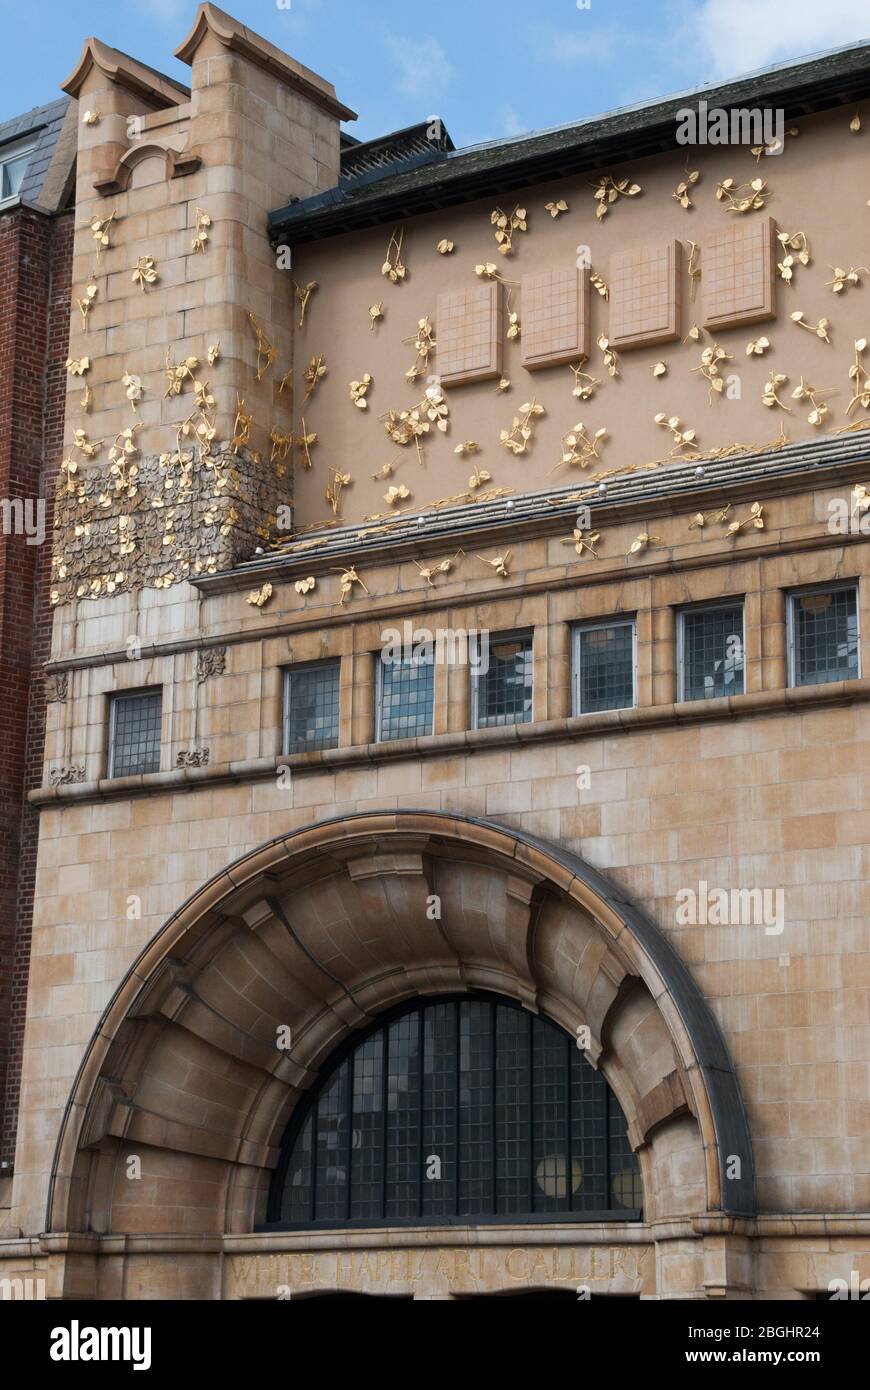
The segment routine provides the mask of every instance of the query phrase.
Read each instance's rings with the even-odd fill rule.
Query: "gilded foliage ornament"
[[[302,453],[304,467],[309,470],[313,467],[309,450],[318,444],[319,438],[316,432],[308,431],[306,427],[304,417],[300,421],[300,431],[297,435],[295,442],[296,446]]]
[[[237,407],[233,427],[231,446],[234,453],[238,452],[249,444],[251,426],[254,418],[248,413],[245,402],[237,393]]]
[[[164,393],[164,398],[178,396],[182,393],[185,381],[194,381],[193,373],[199,365],[199,359],[194,356],[188,356],[176,365],[172,356],[171,349],[167,348],[165,358],[164,368],[167,380],[167,387]]]
[[[649,545],[655,543],[661,543],[661,538],[646,532],[641,532],[632,542],[626,554],[626,558],[645,552]]]
[[[195,234],[191,243],[193,253],[204,253],[209,239],[209,228],[211,224],[210,214],[199,208],[195,209]]]
[[[82,319],[82,326],[84,331],[88,331],[88,317],[98,292],[98,287],[93,279],[86,285],[83,297],[76,300]]]
[[[393,230],[389,239],[385,258],[380,272],[394,284],[403,282],[407,274],[407,269],[402,259],[402,251],[404,239],[404,227],[397,226]]]
[[[354,586],[360,587],[367,596],[370,592],[354,566],[332,571],[340,574],[339,590],[340,596],[337,606],[343,606],[352,593]]]
[[[596,217],[599,221],[605,218],[613,204],[621,197],[635,197],[642,192],[641,186],[627,178],[614,181],[611,176],[600,176],[594,192],[594,198],[597,204],[596,209]]]
[[[594,459],[600,459],[598,447],[606,437],[607,431],[602,426],[590,436],[581,421],[562,437],[562,448],[560,465],[586,467]]]
[[[717,344],[713,343],[702,350],[700,365],[691,370],[695,373],[700,374],[708,384],[708,398],[711,402],[716,394],[720,394],[724,391],[725,382],[720,372],[720,363],[727,360],[732,360],[732,356]]]
[[[505,213],[499,206],[492,211],[490,218],[491,223],[495,228],[495,238],[499,253],[506,256],[513,253],[513,239],[516,232],[527,232],[527,216],[525,208],[517,205],[510,214]]]
[[[747,343],[745,351],[747,356],[762,356],[771,347],[769,339],[765,336],[762,336],[757,339],[751,340]]]
[[[577,526],[573,531],[572,536],[564,539],[560,543],[564,545],[573,545],[577,555],[582,556],[588,554],[597,559],[598,555],[596,547],[601,539],[601,532],[593,531]]]
[[[324,355],[314,355],[311,359],[308,367],[302,376],[307,385],[303,403],[312,398],[317,387],[322,379],[327,373],[326,360]]]
[[[318,282],[314,281],[301,285],[294,281],[293,285],[297,301],[300,307],[299,329],[304,327],[306,313],[311,296],[319,287]]]
[[[260,589],[249,592],[246,598],[246,602],[250,605],[260,608],[264,607],[273,595],[273,587],[270,582],[266,582]]]
[[[849,287],[859,285],[861,281],[861,277],[870,273],[867,267],[851,267],[847,270],[831,266],[833,279],[825,283],[834,293],[841,294]]]
[[[477,557],[483,563],[493,569],[496,575],[503,579],[509,578],[510,576],[508,565],[512,553],[511,549],[495,556],[491,559],[478,554]]]
[[[615,349],[612,348],[606,335],[600,334],[597,339],[597,344],[603,355],[604,365],[610,376],[613,378],[620,376],[619,363],[619,359]]]
[[[794,283],[794,275],[796,264],[807,266],[811,263],[811,253],[809,243],[805,233],[798,231],[794,233],[785,231],[777,233],[777,239],[781,245],[783,253],[783,258],[781,262],[777,262],[777,272],[780,278],[791,287]]]
[[[681,207],[687,210],[695,206],[691,200],[691,192],[693,185],[699,181],[700,177],[700,171],[687,172],[686,178],[678,184],[672,196],[679,203]]]
[[[587,400],[593,397],[600,380],[583,371],[587,359],[583,358],[576,364],[569,364],[569,368],[574,377],[574,385],[571,393],[576,399]]]
[[[338,516],[341,496],[344,488],[352,484],[352,475],[330,468],[330,480],[324,492],[324,498],[331,508],[334,516]]]
[[[567,202],[563,199],[551,201],[546,203],[545,208],[549,213],[552,219],[555,219],[569,210]]]
[[[434,565],[424,565],[416,560],[414,562],[428,587],[435,587],[434,581],[437,575],[449,573],[459,558],[465,554],[461,548],[451,556],[446,557]]]
[[[769,194],[765,180],[757,178],[748,183],[738,184],[731,178],[727,178],[717,185],[715,196],[717,200],[723,203],[726,211],[742,215],[752,211],[762,209]]]
[[[67,358],[65,365],[67,372],[72,375],[83,376],[90,368],[90,361],[89,357],[85,356],[78,359]]]
[[[429,317],[425,316],[418,320],[414,337],[403,339],[404,343],[413,346],[416,354],[415,361],[405,374],[406,381],[413,383],[424,374],[430,358],[437,346],[433,326]]]
[[[379,322],[384,316],[384,307],[383,302],[377,302],[369,307],[368,311],[370,322],[370,330],[374,332]]]
[[[870,409],[870,377],[863,363],[863,355],[867,348],[867,338],[860,338],[855,341],[855,360],[848,373],[852,386],[853,394],[845,412],[849,415],[856,405],[860,405],[862,409]]]
[[[825,317],[820,318],[815,325],[809,323],[805,320],[803,311],[797,310],[790,314],[790,319],[799,326],[811,332],[830,345],[831,341],[829,331],[831,327],[830,321]]]
[[[742,520],[735,520],[730,523],[726,532],[726,537],[734,537],[747,527],[752,527],[759,530],[765,529],[765,524],[763,516],[763,506],[759,501],[751,504],[749,515]]]
[[[306,578],[296,581],[294,586],[297,593],[303,596],[316,588],[316,579],[312,575]]]
[[[592,271],[590,274],[590,283],[605,301],[609,301],[609,288],[605,280],[596,272]]]
[[[816,388],[806,383],[801,376],[799,384],[792,393],[792,399],[803,402],[809,402],[812,407],[806,421],[810,424],[817,427],[823,424],[829,413],[828,404],[819,397],[824,395],[837,394],[829,388]]]
[[[439,254],[444,255],[448,255],[453,253],[455,249],[455,245],[453,241],[443,237],[437,244],[436,248]]]
[[[277,350],[266,337],[254,313],[249,310],[248,317],[256,337],[256,381],[261,381],[266,372],[273,364],[277,356]]]
[[[680,418],[676,415],[668,417],[663,411],[655,415],[654,422],[661,427],[670,431],[675,445],[674,453],[684,448],[696,449],[697,445],[697,438],[696,429],[684,429]]]
[[[535,421],[546,414],[545,408],[533,399],[532,401],[522,404],[514,418],[510,429],[501,429],[499,438],[503,446],[515,455],[526,454],[529,442],[533,439]]]
[[[103,250],[110,247],[110,235],[112,224],[118,215],[115,210],[108,217],[103,219],[96,217],[92,218],[90,226],[95,245],[95,250],[97,262],[101,261]]]
[[[157,267],[154,259],[149,254],[138,258],[132,271],[131,278],[133,282],[139,285],[144,293],[146,286],[154,284],[159,278]]]
[[[784,403],[778,394],[781,387],[788,383],[788,376],[781,373],[771,373],[765,384],[761,399],[763,404],[769,408],[777,407],[791,414],[791,408]]]

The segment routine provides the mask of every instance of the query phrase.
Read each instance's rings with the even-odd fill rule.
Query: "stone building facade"
[[[851,117],[870,86],[870,50],[853,48],[702,93],[710,108],[781,110],[780,137],[682,148],[673,101],[494,146],[457,151],[440,120],[361,145],[339,129],[352,116],[329,84],[207,3],[177,54],[192,67],[190,92],[91,38],[64,89],[77,107],[78,145],[69,386],[52,579],[51,675],[68,693],[48,706],[32,953],[15,1170],[0,1273],[45,1280],[49,1297],[233,1299],[359,1293],[435,1299],[554,1291],[657,1298],[813,1299],[870,1276],[870,949],[867,914],[868,477],[863,140]]]

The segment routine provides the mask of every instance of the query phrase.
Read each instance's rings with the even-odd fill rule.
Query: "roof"
[[[416,508],[386,523],[362,521],[310,532],[283,540],[271,550],[223,572],[190,581],[208,594],[269,580],[286,581],[298,574],[321,573],[350,556],[356,562],[398,560],[466,542],[485,532],[488,542],[497,543],[500,534],[516,541],[518,534],[555,534],[573,523],[580,500],[589,507],[593,529],[636,515],[658,517],[676,509],[692,511],[751,494],[752,501],[831,484],[870,468],[870,434],[864,430],[747,450],[740,454],[725,450],[717,457],[698,457],[609,476],[600,484],[599,474],[579,476],[562,487],[428,510]]]
[[[704,100],[710,108],[782,108],[787,121],[870,97],[870,42],[863,42],[779,65],[714,85],[710,84],[548,130],[459,149],[444,149],[423,163],[397,168],[387,165],[362,185],[345,182],[323,194],[293,202],[269,214],[270,233],[295,246],[361,228],[504,192],[678,148],[676,113],[681,107]]]
[[[0,124],[0,159],[5,146],[29,136],[36,136],[36,144],[28,162],[17,199],[4,203],[3,210],[22,204],[40,206],[48,172],[57,151],[58,143],[70,106],[70,98],[64,97],[29,111]],[[76,155],[73,148],[72,159]]]

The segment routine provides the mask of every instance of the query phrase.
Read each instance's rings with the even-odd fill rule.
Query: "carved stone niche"
[[[46,673],[44,681],[45,703],[66,703],[69,691],[69,672],[59,672],[57,673]]]
[[[225,673],[227,650],[225,646],[221,646],[201,650],[197,653],[196,676],[196,684],[201,684],[212,677],[219,676]]]

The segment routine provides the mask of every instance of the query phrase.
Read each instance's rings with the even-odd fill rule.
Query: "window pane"
[[[426,1008],[424,1016],[424,1100],[423,1175],[422,1212],[425,1217],[437,1217],[451,1214],[455,1211],[456,1171],[457,1062],[457,1006],[452,1003],[437,1003]]]
[[[493,1182],[492,1161],[493,1150],[491,1009],[489,1004],[470,1002],[460,1010],[459,1214],[478,1214],[491,1211]]]
[[[347,1125],[349,1066],[346,1060],[329,1081],[320,1095],[317,1112],[316,1189],[316,1218],[320,1220],[339,1221],[346,1217],[348,1144]]]
[[[685,612],[682,617],[683,629],[683,700],[695,700],[743,693],[743,605]]]
[[[793,598],[794,655],[794,678],[796,686],[857,678],[859,673],[857,597],[856,589],[841,589],[824,593],[800,595]]]
[[[286,671],[286,713],[285,752],[289,753],[336,747],[338,743],[339,721],[339,663],[325,663],[316,667]]]
[[[642,1207],[642,1192],[638,1160],[629,1145],[626,1120],[613,1094],[608,1091],[607,1096],[609,1130],[608,1137],[608,1146],[611,1193],[607,1206],[612,1209],[624,1208],[638,1210]]]
[[[113,735],[110,763],[112,778],[158,771],[160,764],[160,745],[162,697],[160,692],[113,697]]]
[[[477,727],[482,728],[507,725],[531,721],[532,714],[532,638],[528,636],[511,639],[496,639],[488,647],[488,669],[477,677]]]
[[[536,1017],[532,1020],[533,1043],[533,1097],[534,1181],[533,1192],[534,1210],[544,1212],[570,1209],[572,1195],[579,1185],[579,1166],[572,1158],[570,1152],[568,1122],[570,1067],[568,1052],[569,1042],[565,1034]]]
[[[633,623],[621,623],[605,627],[579,630],[578,637],[579,681],[579,714],[630,707],[634,704],[634,682]]]
[[[608,1089],[603,1076],[588,1064],[578,1046],[572,1046],[571,1074],[571,1145],[576,1177],[579,1181],[572,1194],[572,1210],[577,1211],[606,1210],[610,1205],[607,1187],[607,1156],[606,1141],[608,1118]]]
[[[377,1033],[358,1048],[353,1057],[353,1100],[351,1146],[351,1202],[350,1215],[352,1219],[379,1219],[383,1213],[383,1080],[383,1034]]]
[[[30,157],[30,151],[15,158],[7,160],[2,166],[2,198],[18,195]]]
[[[302,1222],[310,1220],[312,1215],[312,1181],[311,1148],[314,1123],[313,1115],[309,1115],[303,1126],[295,1145],[287,1171],[281,1219],[288,1222]]]
[[[420,1018],[417,1012],[400,1018],[390,1026],[388,1037],[387,1110],[387,1186],[386,1217],[407,1218],[417,1215],[420,1162],[420,1114],[419,1069]]]
[[[381,660],[380,716],[379,735],[381,741],[429,735],[433,728],[434,663],[431,654],[424,660]]]
[[[496,1010],[496,1085],[495,1108],[496,1142],[496,1212],[527,1212],[530,1206],[531,1158],[530,1071],[530,1015],[521,1010],[500,1006]]]

